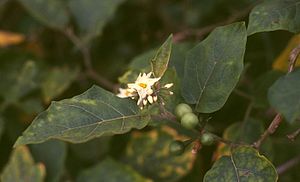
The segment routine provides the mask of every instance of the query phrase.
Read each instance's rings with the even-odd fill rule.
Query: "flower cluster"
[[[128,88],[125,89],[121,88],[119,90],[119,94],[116,95],[121,98],[126,98],[130,97],[130,98],[134,99],[138,98],[137,104],[142,110],[148,103],[152,104],[158,100],[158,93],[160,88],[156,88],[156,83],[160,80],[160,76],[159,78],[153,78],[151,77],[153,73],[151,72],[147,74],[145,73],[141,74],[141,72],[138,77],[134,83],[128,83],[127,86]],[[165,85],[161,88],[164,88],[168,89],[172,87],[174,83],[170,83]],[[173,94],[171,91],[168,93]]]

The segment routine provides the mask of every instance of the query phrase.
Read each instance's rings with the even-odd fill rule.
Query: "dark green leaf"
[[[186,59],[185,70],[182,88],[183,96],[188,104],[196,104],[196,111],[204,113],[210,113],[219,110],[225,103],[238,81],[243,69],[243,61],[247,37],[246,30],[244,22],[240,22],[222,27],[216,28],[204,41],[200,43],[189,52]]]
[[[135,169],[143,175],[157,181],[175,182],[188,173],[191,169],[195,160],[195,156],[188,150],[180,156],[175,156],[169,153],[169,145],[175,138],[182,141],[187,140],[187,137],[178,134],[176,130],[166,126],[161,127],[147,132],[141,132],[139,131],[133,132],[128,144],[125,155],[122,160],[131,165]]]
[[[30,181],[38,182],[42,182],[44,178],[45,174],[45,169],[43,165],[41,164],[35,164],[33,160],[27,147],[25,146],[20,146],[14,150],[11,157],[10,158],[9,162],[1,175],[1,181],[6,182],[14,182],[25,181],[32,182]]]
[[[147,72],[151,71],[150,65],[149,63],[154,56],[155,58],[156,51],[155,49],[151,49],[151,50],[145,52],[135,57],[130,63],[128,67],[131,70],[137,70],[141,72]]]
[[[45,109],[43,105],[43,101],[38,97],[33,97],[35,98],[28,98],[24,100],[19,101],[17,104],[18,107],[22,109],[25,113],[30,114],[36,114],[43,111]]]
[[[268,94],[268,98],[271,105],[273,107],[279,112],[286,118],[288,122],[293,123],[296,119],[300,117],[300,70],[297,70],[289,74],[278,79],[272,86],[269,90]]]
[[[120,4],[125,0],[104,0],[98,1],[100,0],[71,0],[70,2],[69,0],[69,5],[71,12],[74,16],[76,21],[79,26],[81,33],[83,37],[86,41],[90,40],[92,38],[101,34],[103,28],[106,23],[111,19],[119,4]]]
[[[24,6],[32,15],[33,16],[47,26],[54,28],[60,29],[64,29],[66,26],[69,20],[68,14],[67,14],[65,2],[61,0],[42,0],[44,1],[38,0],[19,0]]]
[[[251,35],[255,33],[260,32],[280,30],[287,30],[296,33],[300,32],[300,0],[266,0],[258,5],[251,11],[249,19],[248,31],[248,35]]]
[[[179,80],[175,69],[173,68],[174,69],[168,68],[170,69],[167,69],[163,77],[160,81],[160,85],[164,85],[168,83],[173,83],[174,85],[169,89],[160,91],[160,95],[163,99],[166,105],[165,106],[166,109],[172,112],[174,112],[175,108],[179,103],[183,102],[183,98],[181,97],[181,93]],[[169,91],[173,91],[173,95],[170,95]]]
[[[231,156],[224,156],[214,163],[213,167],[206,173],[204,178],[204,182],[212,182],[231,181],[229,182],[254,181],[277,182],[278,176],[274,167],[268,159],[261,155],[256,150],[251,147],[245,146],[240,146],[234,149]]]
[[[254,107],[263,108],[268,108],[269,106],[267,95],[268,94],[268,90],[271,86],[279,77],[283,75],[283,73],[281,72],[272,70],[272,71],[267,72],[262,75],[256,80],[255,81],[253,85],[253,92],[254,98],[253,96]]]
[[[172,47],[172,51],[169,63],[169,67],[174,67],[176,70],[177,76],[178,74],[179,79],[183,79],[184,75],[184,70],[185,60],[186,52],[191,49],[194,45],[194,44],[189,42],[185,42],[185,43],[174,44]]]
[[[118,79],[121,83],[125,83],[134,82],[140,72],[147,73],[151,71],[151,67],[149,66],[149,62],[151,58],[155,57],[156,51],[156,49],[152,49],[135,57],[130,63],[128,67],[129,70],[122,76]],[[183,78],[184,67],[185,59],[185,55],[186,51],[190,49],[193,45],[190,43],[179,43],[181,44],[176,44],[172,45],[172,49],[169,62],[169,67],[175,67],[176,71],[177,75],[178,73],[179,78]]]
[[[7,65],[2,67],[3,71],[1,69],[0,74],[1,79],[0,88],[0,95],[2,95],[7,103],[16,103],[19,99],[27,94],[38,86],[37,83],[36,78],[38,70],[37,66],[34,61],[29,61],[22,63],[24,64],[16,62],[19,60],[9,63],[7,63]]]
[[[49,182],[58,182],[64,170],[64,163],[66,158],[67,150],[66,144],[64,142],[51,140],[47,142],[40,144],[31,145],[30,148],[35,161],[45,164],[46,168],[46,181]]]
[[[128,166],[108,158],[101,162],[97,165],[80,173],[76,181],[79,182],[101,182],[99,181],[108,182],[150,182],[151,180],[146,179],[134,170]]]
[[[36,143],[40,143],[53,138],[55,139],[59,139],[75,143],[85,142],[91,139],[105,135],[110,135],[126,133],[133,128],[141,129],[147,125],[149,118],[148,116],[141,115],[139,109],[134,101],[127,99],[121,99],[109,92],[104,90],[94,85],[93,87],[81,95],[68,99],[57,102],[53,102],[48,109],[48,110],[38,115],[31,125],[26,130],[21,137],[20,136],[14,146]]]
[[[76,144],[70,144],[69,146],[70,150],[76,159],[85,164],[92,164],[98,161],[108,154],[110,147],[111,136],[107,136],[109,137],[103,137],[94,139],[84,143]]]
[[[263,133],[265,131],[264,124],[262,121],[250,118],[249,119],[243,122],[239,122],[231,124],[231,125],[226,128],[223,134],[223,138],[230,141],[237,142],[242,142],[250,145],[256,141]],[[273,155],[273,148],[272,143],[270,138],[267,138],[263,143],[261,147],[261,149],[262,153],[267,155],[268,157],[272,157]],[[216,152],[216,156],[217,158],[226,154],[230,153],[230,146],[222,143],[220,143]]]
[[[79,69],[78,68],[72,69],[65,67],[61,68],[54,68],[51,70],[47,71],[44,75],[44,77],[41,84],[42,91],[44,98],[47,102],[49,102],[54,98],[61,94],[62,92],[66,90],[78,75],[79,71]]]
[[[168,65],[171,53],[172,47],[172,36],[171,34],[168,38],[158,50],[156,53],[155,57],[151,60],[151,64],[152,70],[154,74],[154,76],[158,78],[163,76],[168,67]]]

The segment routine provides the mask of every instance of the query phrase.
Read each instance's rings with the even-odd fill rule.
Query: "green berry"
[[[188,129],[193,129],[198,125],[199,121],[198,117],[193,113],[186,113],[182,116],[181,121],[181,125]]]
[[[192,108],[188,105],[184,103],[180,103],[182,104],[178,104],[175,109],[175,115],[179,118],[181,118],[184,114],[189,113],[193,112],[192,111]]]
[[[172,141],[169,146],[169,150],[171,154],[176,155],[181,155],[184,151],[185,147],[184,142],[176,140],[174,141]]]
[[[209,133],[204,133],[203,135],[202,133],[201,139],[201,143],[204,145],[212,145],[213,144],[215,140],[213,135]]]

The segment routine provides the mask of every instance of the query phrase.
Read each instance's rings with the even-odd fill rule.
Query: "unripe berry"
[[[178,104],[175,109],[175,114],[178,118],[182,118],[183,115],[187,113],[191,113],[192,112],[192,108],[188,105],[184,103],[180,103],[182,104]]]
[[[204,133],[203,135],[202,133],[201,139],[201,143],[204,145],[212,145],[214,143],[215,139],[213,135],[209,133]]]
[[[185,147],[184,142],[177,140],[173,141],[172,141],[169,146],[169,152],[174,155],[181,155],[184,151]]]
[[[188,129],[193,129],[198,125],[199,121],[198,117],[193,113],[186,113],[182,116],[181,121],[181,125]]]

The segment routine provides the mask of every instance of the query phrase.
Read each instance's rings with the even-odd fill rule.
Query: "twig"
[[[243,132],[244,130],[244,129],[248,120],[249,120],[251,112],[252,112],[253,106],[253,101],[250,101],[250,102],[246,110],[246,112],[243,119],[241,128],[242,130]]]
[[[281,114],[277,113],[279,114],[276,114],[276,115],[271,123],[268,128],[261,136],[253,145],[255,148],[259,149],[259,148],[262,143],[269,135],[274,133],[278,127],[282,120],[282,118]]]
[[[294,141],[296,138],[300,133],[300,128],[298,129],[292,133],[287,135],[288,138],[292,141]]]
[[[110,81],[99,74],[93,69],[90,52],[89,48],[82,42],[80,38],[75,35],[72,29],[69,28],[64,31],[65,34],[74,45],[79,49],[82,54],[83,58],[83,62],[85,69],[85,74],[89,77],[94,80],[100,85],[105,88],[111,91],[115,91],[116,89],[116,85],[111,82]]]
[[[238,95],[249,100],[253,100],[253,97],[250,95],[240,90],[236,89],[234,89],[233,92],[234,93],[237,95]]]
[[[239,145],[231,141],[227,140],[212,133],[210,133],[214,138],[216,140],[225,144],[232,146]]]
[[[217,27],[235,22],[235,21],[243,18],[248,15],[251,10],[259,1],[256,1],[258,2],[252,4],[244,9],[236,12],[231,15],[226,19],[216,23],[206,26],[202,28],[196,29],[188,29],[178,33],[174,34],[173,38],[174,42],[180,42],[188,38],[189,37],[195,36],[198,39],[202,38],[202,37],[210,32]]]
[[[299,57],[300,51],[300,44],[292,50],[289,57],[289,67],[288,72],[290,73],[294,70],[297,59]]]
[[[173,128],[178,131],[179,131],[183,134],[192,138],[197,138],[199,137],[199,133],[195,130],[193,130],[185,129],[177,120],[176,116],[171,113],[167,111],[165,112],[164,112],[159,115],[151,115],[152,120],[156,121],[160,121],[158,122],[166,124],[169,126]]]
[[[271,123],[268,128],[258,140],[253,145],[254,147],[258,149],[263,141],[271,134],[272,134],[275,132],[282,120],[282,118],[281,114],[277,113],[275,117]],[[294,48],[291,52],[289,58],[289,67],[288,72],[287,74],[291,73],[294,70],[297,59],[300,53],[300,44]],[[297,133],[296,136],[298,135]]]
[[[276,168],[277,172],[279,175],[282,174],[291,168],[296,166],[299,162],[300,164],[300,155],[297,156],[291,159],[280,165]]]

